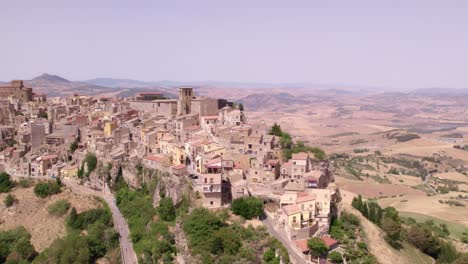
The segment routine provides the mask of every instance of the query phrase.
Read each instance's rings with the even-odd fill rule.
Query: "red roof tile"
[[[306,160],[308,158],[309,154],[305,152],[302,152],[298,153],[292,154],[292,159],[295,160]]]
[[[282,207],[284,211],[287,214],[285,215],[289,215],[301,212],[301,211],[300,207],[296,204],[292,204],[294,205],[287,205]]]
[[[325,236],[321,237],[321,238],[328,247],[330,248],[336,245],[337,243],[338,245],[338,241],[335,240],[330,237]]]

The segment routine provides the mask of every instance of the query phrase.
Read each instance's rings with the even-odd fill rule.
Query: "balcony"
[[[216,193],[221,192],[221,185],[213,184],[204,184],[203,186],[202,184],[202,189],[204,193]]]

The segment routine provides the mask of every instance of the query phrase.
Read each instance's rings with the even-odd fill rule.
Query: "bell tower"
[[[186,115],[191,113],[191,104],[193,96],[193,88],[191,87],[183,87],[179,88],[179,98],[177,106],[177,115],[179,116]]]

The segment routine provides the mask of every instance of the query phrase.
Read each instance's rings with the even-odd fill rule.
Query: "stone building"
[[[14,97],[21,100],[25,102],[33,101],[33,95],[32,88],[28,88],[24,86],[24,84],[22,80],[13,80],[8,84],[4,85],[0,85],[0,98],[3,98]]]
[[[183,87],[179,88],[179,99],[177,103],[177,116],[181,116],[186,115],[191,113],[192,105],[193,92],[193,88],[189,87]]]

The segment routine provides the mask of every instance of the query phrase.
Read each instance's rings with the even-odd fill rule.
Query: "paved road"
[[[114,227],[120,236],[120,245],[122,260],[123,264],[134,264],[138,263],[136,255],[130,237],[130,232],[127,223],[125,219],[118,208],[115,202],[115,198],[106,185],[103,191],[97,191],[69,180],[61,180],[64,184],[75,192],[84,194],[88,195],[92,195],[100,197],[107,203],[112,213],[113,218],[114,222]]]
[[[75,181],[64,179],[62,179],[62,183],[71,189],[76,193],[100,197],[107,203],[112,213],[114,224],[115,230],[119,233],[120,237],[120,245],[122,260],[123,264],[136,264],[138,263],[136,254],[133,248],[133,245],[130,238],[130,234],[127,223],[125,219],[120,212],[120,211],[115,203],[115,198],[106,185],[103,191],[98,191],[77,183]],[[51,180],[47,177],[43,177],[42,180]],[[23,178],[17,175],[12,178]]]
[[[285,233],[280,231],[278,231],[274,228],[274,224],[272,219],[268,216],[265,216],[267,217],[261,221],[264,223],[267,228],[270,234],[280,241],[285,247],[287,249],[292,263],[301,264],[305,264],[306,262],[302,257],[296,248],[291,244],[292,242],[287,238]]]

